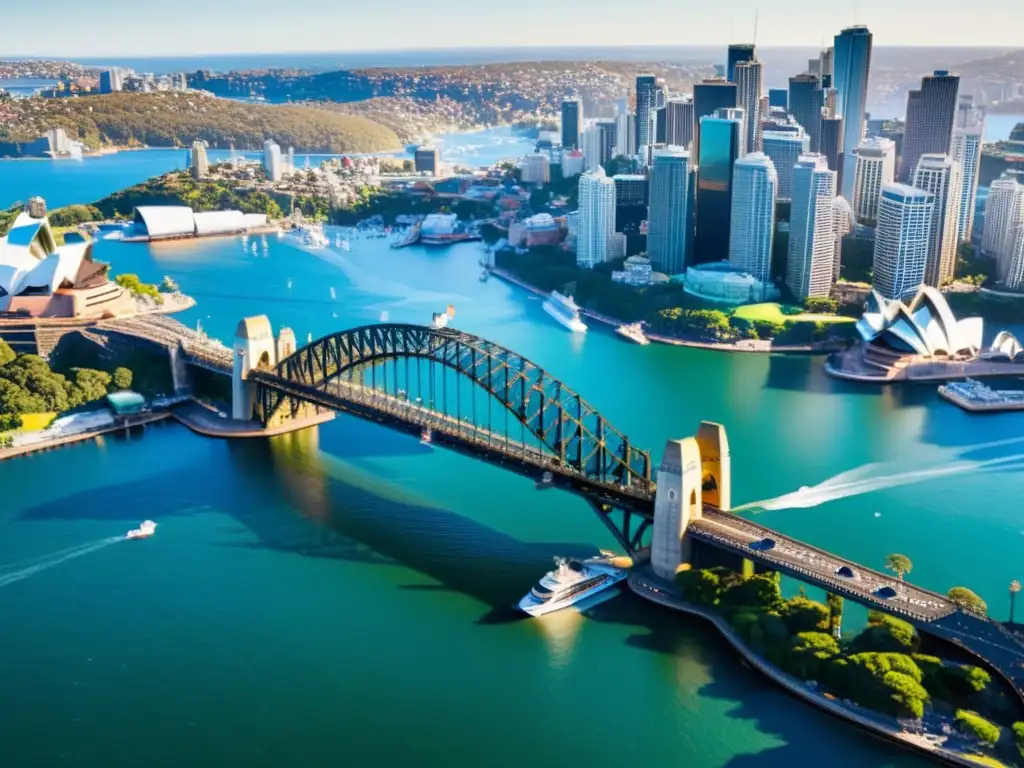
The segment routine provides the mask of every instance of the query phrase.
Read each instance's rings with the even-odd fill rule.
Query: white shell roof
[[[135,209],[137,216],[141,218],[150,237],[157,238],[195,234],[196,225],[192,208],[185,206],[140,206]]]
[[[246,228],[244,215],[238,210],[201,212],[193,214],[196,235],[204,235],[223,234],[239,232]]]
[[[933,356],[939,354],[977,354],[981,347],[983,332],[983,322],[981,318],[975,317],[958,320],[954,316],[941,292],[931,286],[923,286],[909,305],[897,300],[887,300],[874,290],[868,301],[869,310],[858,320],[856,327],[859,334],[866,343],[888,336],[900,342],[897,347],[904,346],[923,356]]]
[[[48,220],[31,218],[27,213],[21,213],[15,220],[7,236],[0,239],[0,286],[4,295],[0,297],[0,311],[7,309],[12,298],[31,288],[44,290],[50,294],[66,280],[74,281],[89,246],[87,242],[78,242],[56,247]],[[33,253],[33,243],[38,247]]]

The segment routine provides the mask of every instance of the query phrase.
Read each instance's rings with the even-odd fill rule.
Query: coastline
[[[883,739],[948,765],[976,768],[980,763],[969,756],[944,748],[940,745],[882,721],[885,716],[849,706],[818,691],[776,668],[751,650],[720,615],[684,601],[665,589],[666,584],[653,574],[634,572],[626,579],[631,591],[643,598],[667,608],[699,617],[711,623],[741,657],[746,662],[785,690],[822,711]],[[658,582],[662,588],[653,586],[651,582]]]
[[[648,333],[647,338],[653,343],[723,352],[773,354],[826,354],[839,348],[835,345],[816,347],[812,345],[784,345],[773,346],[770,341],[744,339],[736,342],[706,342]],[[522,288],[536,295],[546,297],[547,293],[504,270],[496,268],[488,268],[489,272],[498,278]],[[580,314],[615,329],[628,323],[589,309],[579,308]]]
[[[93,439],[102,435],[116,432],[127,431],[138,426],[143,426],[170,418],[173,415],[169,412],[148,413],[137,417],[127,417],[124,421],[103,427],[27,445],[0,449],[0,461],[16,458]]]

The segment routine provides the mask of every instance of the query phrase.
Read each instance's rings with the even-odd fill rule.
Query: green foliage
[[[102,220],[104,217],[101,211],[93,205],[71,205],[48,212],[49,223],[54,227],[69,227],[88,222]]]
[[[825,668],[825,663],[834,658],[841,652],[838,643],[831,635],[820,632],[809,631],[796,634],[791,641],[790,652],[784,665],[787,671],[796,676],[806,680],[818,680],[822,678]]]
[[[873,274],[874,244],[872,240],[859,239],[852,235],[842,238],[841,271],[841,278],[850,282],[871,282]]]
[[[987,616],[987,604],[978,595],[968,588],[962,587],[953,587],[948,591],[947,596],[950,601],[964,610],[982,616]]]
[[[899,672],[893,671],[885,674],[881,683],[888,689],[890,697],[901,714],[909,715],[917,719],[922,718],[924,713],[924,705],[929,699],[929,694],[920,684],[911,677]]]
[[[852,642],[852,647],[858,651],[877,652],[894,652],[911,653],[917,650],[920,640],[912,625],[902,620],[890,615],[875,611],[870,611],[868,615],[868,625]]]
[[[829,609],[821,603],[802,597],[796,597],[785,602],[781,615],[791,634],[797,635],[804,633],[827,631],[829,627]]]
[[[757,653],[777,663],[785,661],[789,646],[789,634],[783,621],[777,614],[749,609],[737,611],[730,622],[739,636]]]
[[[1014,735],[1014,741],[1022,757],[1024,757],[1024,721],[1014,723],[1012,727],[1012,731]]]
[[[126,273],[117,276],[114,281],[120,286],[131,293],[136,296],[147,296],[152,298],[159,304],[163,304],[163,298],[160,294],[157,285],[142,283],[137,274],[131,273]]]
[[[902,580],[905,574],[911,572],[913,566],[911,560],[906,556],[898,553],[894,553],[887,556],[885,567],[897,574],[898,578]]]
[[[803,304],[807,312],[821,314],[835,314],[838,310],[838,302],[834,299],[823,297],[808,297]]]
[[[949,692],[952,697],[967,697],[985,690],[992,678],[987,671],[979,667],[971,665],[960,665],[945,663],[940,672],[940,679],[942,684]]]
[[[962,733],[976,739],[983,744],[993,746],[998,742],[1001,732],[999,727],[982,717],[976,712],[969,710],[957,709],[954,720],[956,729]]]
[[[401,144],[392,130],[363,117],[339,114],[311,107],[290,105],[254,105],[232,100],[210,98],[194,93],[118,93],[71,99],[27,99],[18,109],[8,136],[12,141],[32,140],[50,127],[63,127],[69,134],[90,146],[113,145],[186,146],[198,138],[216,148],[261,149],[266,138],[272,137],[283,147],[293,146],[298,152],[338,153],[383,151],[400,148]]]
[[[102,371],[80,368],[75,370],[75,385],[78,391],[78,404],[100,400],[106,395],[112,378],[110,374]]]
[[[185,205],[198,212],[235,209],[248,213],[266,214],[270,218],[281,218],[284,214],[278,202],[265,192],[255,189],[235,187],[231,182],[211,179],[195,180],[186,172],[170,172],[115,193],[93,204],[100,215],[95,218],[133,215],[135,207],[147,205]],[[299,196],[295,203],[301,206],[306,198]]]
[[[832,635],[836,637],[840,636],[842,625],[842,620],[844,605],[844,601],[842,597],[832,593],[828,593],[826,602],[829,610],[829,630]]]
[[[733,608],[751,608],[767,612],[777,611],[783,604],[779,584],[771,574],[757,574],[745,580],[739,581],[726,590],[722,596],[722,603]]]
[[[679,587],[684,598],[691,602],[703,605],[713,605],[717,603],[721,586],[721,581],[718,574],[705,569],[692,569],[679,572],[676,576],[676,583]]]
[[[0,367],[14,360],[16,356],[16,354],[7,342],[0,338]]]
[[[921,717],[924,705],[930,698],[928,691],[921,685],[922,673],[912,658],[904,654],[867,652],[850,655],[826,670],[826,678],[838,695],[848,698],[877,711],[897,716]]]
[[[997,273],[995,260],[981,255],[972,243],[961,243],[958,249],[955,270],[955,279],[971,283],[980,286],[987,281],[996,279]]]
[[[683,337],[696,337],[703,340],[717,342],[732,340],[736,335],[736,331],[731,325],[728,316],[720,310],[686,309],[675,307],[658,311],[652,324],[656,332]]]
[[[133,377],[132,371],[124,367],[118,367],[113,371],[112,380],[113,386],[120,390],[130,389],[132,385]]]
[[[21,355],[0,367],[0,429],[13,429],[21,426],[20,415],[30,413],[56,412],[60,413],[105,396],[111,376],[105,372],[89,369],[75,369],[73,382],[63,375],[52,371],[46,361],[35,355]]]

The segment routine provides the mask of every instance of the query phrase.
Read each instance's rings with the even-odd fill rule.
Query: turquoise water
[[[116,191],[169,171],[188,167],[188,152],[184,149],[148,149],[87,158],[81,160],[59,159],[0,160],[0,209],[35,195],[43,196],[51,208],[73,204],[94,202]],[[520,157],[533,148],[534,142],[513,134],[510,128],[494,128],[486,131],[446,134],[440,138],[443,161],[471,165],[490,165],[502,159]],[[330,155],[296,154],[296,165],[302,167],[307,156],[314,165]],[[210,161],[222,161],[231,157],[228,150],[209,150]],[[260,153],[240,151],[241,156],[255,157]]]
[[[517,476],[347,416],[318,429],[269,441],[231,442],[203,439],[173,425],[0,464],[0,615],[6,619],[0,638],[0,753],[13,756],[13,765],[124,765],[236,764],[617,765],[628,762],[741,767],[807,764],[811,754],[828,766],[920,765],[919,760],[794,701],[746,669],[704,625],[624,595],[583,617],[570,613],[524,622],[510,608],[559,554],[582,554],[616,544],[581,500],[558,491],[539,492]],[[526,294],[496,280],[479,283],[478,245],[393,251],[381,240],[354,240],[350,252],[307,253],[286,240],[271,239],[268,255],[252,256],[235,240],[145,245],[101,242],[96,256],[152,281],[169,273],[200,303],[181,318],[229,342],[239,317],[261,311],[302,338],[377,320],[423,322],[450,302],[456,306],[455,326],[518,350],[571,385],[658,460],[664,440],[692,433],[701,418],[724,422],[730,434],[736,503],[776,496],[876,461],[890,474],[1024,453],[1024,443],[971,447],[1020,437],[1024,414],[973,417],[940,400],[932,387],[864,388],[826,379],[820,359],[731,354],[630,344],[597,327],[580,339],[562,330]],[[929,480],[803,509],[763,512],[760,521],[876,567],[894,550],[911,556],[914,581],[937,590],[968,583],[988,599],[992,614],[1006,618],[1008,581],[1022,576],[1024,524],[1018,505],[1024,481],[1017,471],[988,474],[958,470]],[[118,535],[147,517],[161,524],[152,540],[111,544],[63,562],[51,554]],[[863,617],[850,609],[848,630]]]

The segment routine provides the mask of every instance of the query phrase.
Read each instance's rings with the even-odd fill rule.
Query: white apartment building
[[[801,301],[809,297],[828,297],[833,283],[835,248],[834,202],[836,197],[837,173],[828,169],[827,158],[821,154],[807,154],[800,157],[794,170],[786,282],[794,296]]]
[[[882,138],[868,138],[856,147],[855,177],[852,205],[856,221],[861,224],[873,225],[877,218],[878,204],[882,185],[894,182],[896,166],[896,146],[893,140]]]
[[[578,231],[576,242],[577,264],[588,269],[611,258],[609,246],[615,231],[615,182],[599,167],[594,171],[583,174],[580,178],[578,187],[579,209]]]
[[[771,284],[771,260],[774,235],[775,211],[778,182],[778,175],[770,158],[762,152],[754,152],[736,161],[734,168],[729,257],[729,264],[751,275],[762,284]]]
[[[886,299],[900,299],[917,293],[924,280],[928,257],[935,198],[932,193],[899,183],[883,184],[879,202],[873,262],[873,287]]]
[[[954,278],[958,244],[957,229],[960,216],[961,175],[960,166],[947,155],[937,154],[922,154],[912,177],[915,188],[932,193],[935,199],[930,236],[928,261],[926,266],[924,283],[937,288]]]

